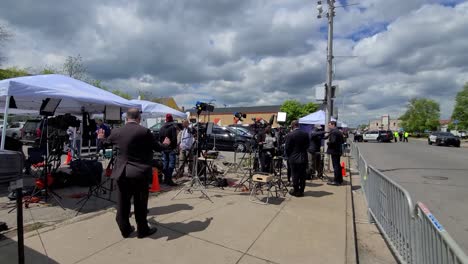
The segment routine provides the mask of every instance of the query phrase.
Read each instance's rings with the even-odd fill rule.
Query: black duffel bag
[[[102,163],[92,160],[76,160],[69,163],[72,170],[72,174],[71,180],[74,185],[83,186],[93,186],[98,185],[101,181],[102,176],[103,172],[103,168]]]

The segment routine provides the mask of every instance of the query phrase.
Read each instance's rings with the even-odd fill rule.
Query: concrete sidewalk
[[[232,188],[220,189],[210,187],[209,192],[214,203],[200,197],[200,193],[183,193],[171,201],[176,191],[171,191],[150,199],[150,221],[157,225],[159,231],[151,237],[139,240],[134,236],[125,240],[121,237],[115,222],[115,213],[114,208],[84,220],[64,223],[49,230],[39,230],[40,237],[34,232],[28,233],[25,240],[26,250],[26,263],[193,263],[331,263],[356,263],[352,219],[352,211],[349,184],[340,187],[330,186],[320,180],[308,181],[305,196],[301,198],[292,197],[269,199],[272,204],[264,205],[249,202],[248,193],[234,192]],[[17,243],[10,239],[0,240],[0,263],[17,263],[16,250]]]

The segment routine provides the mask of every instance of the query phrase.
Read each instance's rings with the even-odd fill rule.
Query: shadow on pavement
[[[157,239],[167,237],[167,240],[174,240],[189,234],[204,231],[210,225],[213,218],[209,217],[205,221],[201,221],[197,220],[186,223],[177,222],[179,223],[163,223],[165,224],[157,223],[153,218],[149,220],[150,224],[164,227],[164,229],[159,228],[157,233],[150,238]]]
[[[319,187],[324,185],[320,183],[320,184],[312,182],[306,182],[306,186],[309,187]]]
[[[0,234],[0,240],[3,246],[0,246],[0,263],[18,263],[18,253],[17,249],[19,244],[15,241]],[[30,248],[26,246],[24,247],[25,263],[43,264],[41,263],[48,264],[59,264],[57,262],[45,255]]]
[[[325,191],[306,191],[305,193],[304,191],[304,196],[319,197],[327,196],[328,195],[332,195],[333,193]]]
[[[174,213],[179,211],[188,210],[193,210],[194,208],[193,206],[186,204],[174,204],[172,205],[156,207],[150,209],[148,215],[151,216],[158,215],[162,215]]]

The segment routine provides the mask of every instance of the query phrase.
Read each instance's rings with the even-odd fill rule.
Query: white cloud
[[[81,54],[91,75],[113,88],[127,91],[136,97],[138,91],[149,92],[156,96],[174,96],[179,104],[191,107],[195,101],[213,97],[219,105],[246,105],[279,104],[286,99],[296,99],[306,102],[314,99],[315,87],[322,86],[326,76],[326,19],[318,20],[314,3],[308,0],[216,1],[201,1],[103,0],[97,4],[91,0],[85,0],[70,3],[47,0],[39,6],[34,0],[17,1],[7,0],[0,11],[1,23],[15,32],[15,37],[5,48],[8,61],[2,66],[17,66],[38,69],[47,65],[59,67],[67,56]],[[452,4],[461,1],[443,0],[361,0],[357,6],[336,9],[334,52],[335,56],[334,77],[341,91],[336,103],[340,108],[345,102],[345,109],[341,111],[342,118],[357,122],[387,114],[398,116],[403,112],[407,101],[414,97],[429,97],[441,103],[442,117],[448,117],[451,113],[454,95],[468,79],[466,44],[468,40],[468,3]]]

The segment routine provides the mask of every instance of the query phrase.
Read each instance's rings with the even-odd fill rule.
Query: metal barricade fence
[[[404,263],[413,263],[412,258],[413,254],[411,222],[413,217],[413,205],[408,192],[396,183],[371,166],[368,166],[368,175],[365,189],[369,211],[375,221],[399,259]]]
[[[401,263],[415,263],[419,264],[436,263],[462,263],[468,263],[468,258],[443,227],[424,205],[419,202],[414,206],[408,192],[397,183],[381,172],[373,167],[368,165],[355,143],[351,143],[351,154],[356,163],[361,179],[361,186],[368,204],[369,215],[377,225],[390,246],[395,255]]]
[[[414,220],[415,234],[415,248],[416,250],[415,263],[446,263],[451,264],[466,263],[468,262],[467,257],[460,247],[458,245],[451,237],[445,229],[432,214],[426,206],[422,202],[417,202],[415,209],[415,216]]]

